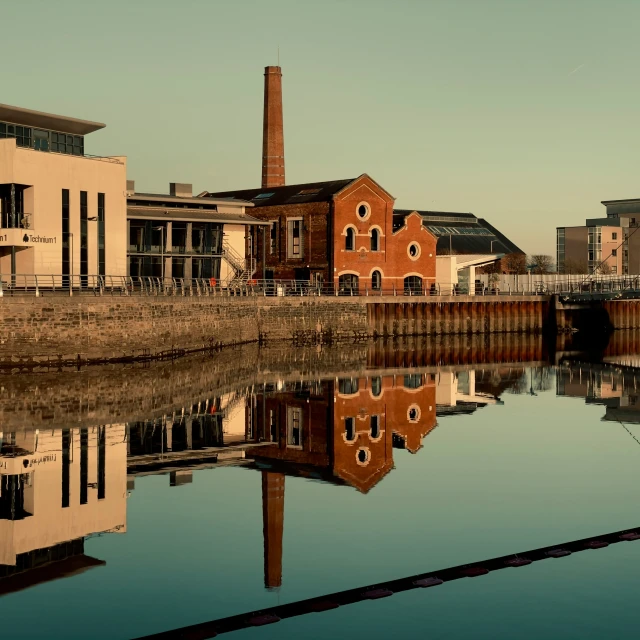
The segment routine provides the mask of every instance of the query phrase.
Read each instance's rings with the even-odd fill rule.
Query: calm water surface
[[[345,378],[328,375],[293,381],[274,379],[246,394],[227,394],[149,421],[106,425],[3,432],[0,514],[0,608],[4,638],[133,638],[343,590],[470,563],[640,526],[640,406],[636,406],[640,377],[632,353],[602,363],[564,362],[558,366],[515,363],[368,370]],[[229,638],[343,637],[530,638],[624,638],[634,634],[639,618],[634,597],[640,586],[640,540],[453,581],[431,589],[418,589],[229,634]],[[223,445],[229,457],[214,463],[206,457]]]

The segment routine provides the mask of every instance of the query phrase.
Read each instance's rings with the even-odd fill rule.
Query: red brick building
[[[425,228],[420,214],[408,212],[398,224],[397,213],[394,221],[394,198],[368,175],[364,174],[354,179],[204,194],[209,197],[248,200],[253,202],[252,216],[271,224],[263,230],[252,230],[247,249],[257,262],[256,278],[283,280],[311,281],[315,285],[330,285],[346,292],[409,290],[413,293],[428,292],[435,283],[436,238]]]

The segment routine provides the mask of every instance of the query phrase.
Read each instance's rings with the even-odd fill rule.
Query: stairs
[[[228,287],[234,287],[244,285],[251,279],[255,272],[256,268],[256,258],[246,258],[242,256],[229,244],[227,240],[223,240],[223,257],[233,271],[233,275],[229,278],[225,284]]]

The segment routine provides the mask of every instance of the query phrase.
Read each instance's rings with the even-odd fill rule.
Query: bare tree
[[[554,264],[553,258],[548,255],[539,254],[530,256],[530,261],[532,265],[532,272],[536,274],[547,274],[552,272]]]
[[[519,253],[511,253],[502,258],[501,262],[502,270],[507,273],[518,274],[526,274],[526,255]]]
[[[573,259],[566,259],[564,263],[563,274],[588,274],[588,269],[587,262]]]
[[[603,275],[609,275],[612,273],[612,269],[611,265],[607,262],[602,262],[598,267],[596,271],[600,274]]]

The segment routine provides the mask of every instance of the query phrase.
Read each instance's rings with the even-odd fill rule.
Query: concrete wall
[[[292,340],[298,344],[360,339],[369,336],[429,335],[504,332],[533,333],[542,331],[549,309],[549,298],[540,296],[509,298],[494,296],[460,296],[453,298],[338,297],[334,298],[190,297],[51,297],[3,297],[0,306],[0,365],[25,365],[121,358],[166,356],[177,350],[193,351],[261,340]]]
[[[105,213],[106,275],[126,275],[127,240],[126,235],[126,158],[97,159],[17,148],[15,139],[0,140],[0,184],[14,183],[33,186],[25,194],[25,213],[31,213],[30,228],[21,230],[19,244],[9,237],[6,243],[3,239],[5,229],[0,238],[0,274],[10,274],[10,256],[7,252],[10,245],[19,245],[16,257],[16,272],[20,274],[49,274],[58,275],[62,273],[62,232],[62,188],[70,191],[70,231],[73,235],[73,273],[80,276],[80,191],[87,191],[88,218],[97,217],[97,193],[105,193]],[[98,222],[88,221],[88,275],[98,274]],[[25,230],[30,237],[41,238],[34,241],[22,242]]]

